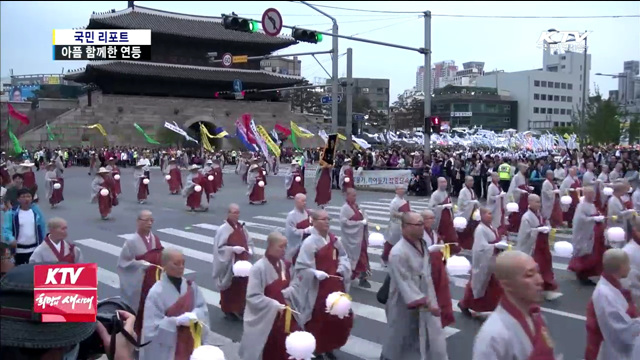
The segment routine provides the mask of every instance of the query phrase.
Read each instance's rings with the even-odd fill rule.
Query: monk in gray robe
[[[465,176],[465,186],[463,186],[459,193],[458,202],[458,210],[456,215],[467,220],[467,227],[458,234],[458,243],[461,248],[469,250],[473,247],[473,236],[475,229],[479,224],[479,220],[474,219],[473,216],[474,212],[479,208],[479,202],[474,190],[473,187],[474,180],[472,176]]]
[[[611,183],[609,165],[601,165],[601,172],[598,176],[600,191],[596,195],[596,205],[600,211],[604,213],[606,212],[605,208],[608,201],[609,196],[604,195],[603,191],[604,187],[608,187],[612,185]]]
[[[389,209],[390,213],[390,219],[385,240],[384,248],[381,257],[382,261],[386,263],[392,247],[398,242],[401,237],[400,221],[403,213],[410,211],[410,206],[408,201],[404,199],[406,191],[406,186],[400,185],[395,188],[396,195],[390,203]]]
[[[640,359],[640,313],[632,300],[631,292],[621,286],[621,280],[628,276],[630,269],[630,261],[626,252],[621,249],[609,249],[603,254],[603,270],[602,275],[593,293],[587,308],[587,318],[586,322],[587,334],[587,345],[585,353],[585,360],[635,360]]]
[[[569,196],[572,198],[572,202],[569,206],[563,205],[563,214],[564,220],[568,222],[569,229],[573,227],[573,218],[577,207],[579,202],[580,193],[581,187],[581,183],[577,175],[577,167],[571,167],[568,172],[568,174],[563,181],[560,186],[560,195],[565,196]]]
[[[507,194],[509,201],[518,203],[519,207],[519,212],[514,212],[509,214],[509,231],[517,233],[519,231],[520,221],[522,216],[526,211],[528,207],[527,201],[528,195],[533,189],[529,187],[525,176],[528,167],[524,164],[518,164],[518,172],[512,179]]]
[[[640,218],[636,216],[633,220],[632,240],[625,245],[623,249],[629,257],[630,261],[630,272],[626,279],[622,280],[623,286],[631,291],[632,298],[637,308],[640,308]]]
[[[491,174],[491,182],[488,187],[487,194],[487,207],[492,213],[492,226],[498,230],[502,234],[506,233],[505,223],[506,209],[505,199],[506,193],[502,191],[499,182],[499,175],[496,171]]]
[[[387,323],[389,327],[387,336],[383,344],[381,359],[386,360],[409,360],[448,359],[445,334],[440,322],[440,311],[431,275],[431,269],[430,256],[427,243],[423,238],[424,224],[422,217],[418,214],[413,212],[403,213],[401,220],[402,237],[391,251],[388,264],[390,280],[389,296],[386,306]]]
[[[43,242],[36,248],[29,259],[29,263],[41,263],[48,262],[53,263],[57,262],[76,263],[83,263],[83,258],[81,250],[76,246],[65,241],[67,234],[67,223],[63,218],[56,217],[50,219],[47,223],[47,227],[49,232],[45,237]]]
[[[149,161],[145,159],[140,159],[136,165],[134,170],[133,177],[133,183],[137,196],[137,201],[141,204],[145,203],[149,194],[149,189],[148,184],[144,184],[144,179],[148,179],[148,176],[145,175],[149,171],[147,163]]]
[[[453,224],[453,204],[450,196],[447,190],[448,184],[446,178],[441,177],[437,179],[438,184],[438,188],[431,196],[429,200],[429,207],[434,213],[436,218],[433,227],[446,244],[457,244],[451,247],[452,254],[457,254],[460,250],[458,244],[458,236]]]
[[[561,355],[555,355],[554,345],[545,321],[540,311],[539,305],[543,300],[543,281],[538,271],[537,264],[531,256],[519,251],[505,251],[496,258],[495,274],[505,292],[499,305],[483,324],[475,339],[473,349],[473,360],[518,360],[541,359],[561,359]]]
[[[296,194],[294,201],[294,209],[288,213],[286,220],[285,233],[287,240],[287,249],[286,260],[289,262],[295,263],[295,257],[296,257],[302,242],[311,232],[311,216],[308,210],[306,210],[306,194]]]
[[[351,165],[351,159],[347,157],[344,161],[343,165],[340,170],[339,175],[339,185],[343,193],[350,188],[354,188],[354,174],[353,169]]]
[[[546,174],[546,178],[543,183],[541,190],[541,209],[540,211],[542,216],[545,220],[549,221],[549,225],[553,228],[559,228],[563,223],[563,218],[560,200],[560,190],[554,182],[554,174],[552,170],[547,170]]]
[[[625,230],[628,239],[630,239],[630,229],[631,229],[629,221],[634,214],[635,211],[632,205],[630,207],[628,202],[624,200],[624,196],[628,194],[630,187],[627,182],[620,181],[615,183],[613,186],[614,194],[608,199],[607,210],[607,229],[613,227],[620,227]]]
[[[220,305],[221,309],[229,319],[238,321],[242,319],[245,306],[248,278],[234,276],[233,271],[233,265],[238,261],[252,261],[254,250],[254,246],[253,241],[249,233],[239,221],[240,210],[238,204],[230,204],[228,210],[228,215],[226,221],[219,228],[214,239],[213,250],[213,277],[214,285],[220,293]]]
[[[353,187],[346,190],[346,202],[342,207],[340,213],[341,242],[344,247],[351,264],[352,280],[359,276],[359,286],[370,289],[371,285],[367,279],[370,269],[368,255],[368,239],[369,233],[366,215],[356,202],[356,191]]]
[[[480,208],[481,222],[476,229],[474,233],[474,243],[472,251],[472,271],[470,280],[466,285],[464,297],[458,304],[462,313],[470,317],[475,316],[470,310],[472,310],[477,313],[490,312],[496,308],[502,295],[502,289],[492,272],[496,257],[500,250],[504,250],[508,248],[508,243],[500,241],[500,236],[497,231],[492,225],[492,213],[486,208]]]
[[[547,220],[544,219],[540,211],[541,204],[540,197],[534,194],[530,194],[528,200],[529,208],[522,218],[520,229],[517,238],[516,249],[532,256],[539,266],[539,270],[543,279],[543,288],[546,300],[553,300],[563,295],[555,291],[558,287],[554,277],[552,262],[552,256],[549,244],[549,233],[551,229]]]
[[[301,171],[299,167],[299,162],[293,161],[290,168],[289,172],[285,175],[285,186],[287,198],[292,199],[298,194],[306,194],[306,190],[303,184]]]
[[[117,269],[120,285],[121,296],[124,300],[137,314],[135,328],[138,335],[142,329],[142,323],[144,316],[144,304],[148,293],[151,288],[159,278],[161,273],[161,254],[163,247],[158,237],[152,232],[152,228],[154,220],[151,212],[147,210],[143,210],[138,215],[136,225],[136,233],[131,237],[126,239],[120,254],[117,265]]]
[[[594,204],[595,198],[595,192],[592,187],[588,187],[583,190],[584,196],[584,200],[577,206],[573,220],[575,226],[572,230],[572,237],[573,251],[572,258],[569,263],[568,270],[575,272],[579,281],[586,285],[596,285],[589,278],[591,277],[600,276],[602,269],[602,256],[606,249],[604,233],[605,227],[604,223],[605,217],[601,215]]]
[[[116,159],[112,157],[108,159],[108,164],[106,167],[107,170],[111,171],[111,175],[113,179],[115,188],[115,191],[116,195],[121,195],[120,175],[121,177],[120,170],[116,164]],[[115,179],[116,175],[118,175],[118,179]]]
[[[176,163],[175,159],[172,158],[168,160],[168,165],[165,169],[166,175],[170,175],[170,179],[167,181],[169,188],[170,193],[173,195],[179,194],[183,188],[182,181],[182,177],[180,169]]]
[[[98,203],[100,214],[103,220],[107,219],[111,213],[113,206],[117,206],[118,204],[117,194],[115,192],[115,185],[110,171],[101,166],[91,184],[91,203]],[[101,189],[107,189],[109,193],[106,197],[101,194]]]
[[[160,278],[150,290],[144,305],[144,314],[142,336],[142,342],[150,342],[149,344],[141,348],[139,360],[188,360],[195,347],[202,345],[214,345],[209,339],[210,335],[208,306],[198,286],[192,281],[184,278],[185,261],[182,253],[175,249],[163,249],[162,254],[162,264],[163,272]],[[191,334],[200,333],[200,338]]]
[[[55,163],[51,162],[52,163],[47,164],[44,178],[45,182],[46,195],[45,195],[49,202],[52,209],[59,203],[64,200],[62,184],[63,184],[57,176],[56,167]],[[60,188],[55,190],[54,186],[56,184],[60,184]]]
[[[243,360],[279,360],[288,359],[285,344],[286,338],[289,333],[299,330],[296,322],[292,315],[291,309],[287,307],[282,291],[289,286],[290,278],[284,259],[287,243],[286,238],[276,231],[268,235],[265,256],[256,262],[251,269],[248,282],[246,306],[244,317],[243,335],[240,344],[239,356]]]
[[[314,228],[309,236],[303,242],[293,270],[291,286],[283,292],[285,298],[299,314],[295,314],[297,323],[316,338],[316,355],[321,355],[331,360],[335,359],[333,351],[345,345],[349,337],[353,323],[353,312],[342,319],[326,312],[326,298],[333,292],[348,292],[351,279],[351,264],[343,246],[333,233],[329,233],[329,214],[323,210],[319,210],[312,213],[313,224]]]

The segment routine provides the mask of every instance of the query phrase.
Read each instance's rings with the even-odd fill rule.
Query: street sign
[[[244,99],[244,96],[242,92],[238,92],[234,93],[234,95],[236,100],[240,100]]]
[[[222,65],[225,67],[229,67],[231,66],[233,62],[233,58],[232,54],[228,53],[224,53],[222,57]]]
[[[237,56],[233,56],[232,58],[232,62],[235,64],[236,63],[247,63],[248,61],[248,56],[246,55],[241,55]]]
[[[328,104],[332,103],[332,96],[330,95],[326,95],[321,98],[321,104]],[[338,102],[339,104],[342,100],[342,95],[339,94],[338,97]]]
[[[283,24],[283,20],[281,15],[277,9],[273,8],[269,8],[263,13],[262,18],[262,23],[263,31],[269,36],[278,36],[282,29]]]
[[[238,93],[242,92],[242,89],[243,85],[241,80],[237,79],[236,78],[233,82],[233,88],[234,92]]]
[[[354,113],[353,116],[353,120],[358,121],[364,121],[365,117],[365,114],[359,113]]]

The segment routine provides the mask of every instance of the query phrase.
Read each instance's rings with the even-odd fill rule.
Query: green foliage
[[[629,123],[628,132],[628,139],[630,145],[632,145],[636,143],[640,138],[640,114],[634,114],[631,118]]]
[[[569,126],[563,126],[553,127],[551,130],[552,133],[562,136],[565,134],[572,134],[577,132],[575,127],[573,125]]]
[[[322,114],[322,107],[320,103],[323,93],[317,89],[310,88],[304,89],[287,91],[283,96],[285,98],[289,98],[291,102],[291,110],[297,112],[315,114]],[[307,86],[312,84],[306,79],[300,86]]]
[[[594,96],[589,97],[584,113],[584,122],[582,122],[583,116],[581,109],[576,109],[574,112],[573,122],[576,133],[583,135],[582,144],[588,144],[598,145],[609,144],[615,144],[619,143],[622,132],[622,124],[623,114],[621,108],[611,99],[603,99],[597,88]]]

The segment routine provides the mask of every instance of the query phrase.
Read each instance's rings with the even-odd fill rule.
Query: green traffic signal
[[[323,35],[321,33],[317,33],[316,35],[316,39],[318,43],[322,42],[323,38]]]
[[[257,32],[259,30],[259,26],[258,22],[254,21],[251,21],[249,25],[249,30],[252,32]]]

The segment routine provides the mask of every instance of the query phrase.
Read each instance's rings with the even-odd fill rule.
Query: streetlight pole
[[[585,38],[584,56],[583,73],[583,85],[582,83],[583,89],[582,103],[581,120],[581,127],[580,125],[581,135],[584,139],[585,131],[585,127],[586,105],[586,98],[588,94],[587,89],[587,59],[588,55],[587,50],[587,44],[588,40]]]
[[[425,128],[423,132],[424,136],[424,152],[428,158],[430,155],[430,132],[427,127],[431,126],[430,120],[431,110],[431,95],[430,91],[431,85],[431,11],[425,11],[424,14],[425,27],[424,48],[426,50],[424,53],[424,67],[425,69],[424,74],[425,78],[423,82],[424,102],[424,124]]]
[[[628,94],[627,93],[627,78],[628,78],[626,74],[617,74],[619,75],[611,74],[598,73],[600,72],[596,73],[595,74],[595,75],[600,76],[605,76],[615,78],[613,79],[621,78],[625,79],[624,82],[624,90],[623,92],[625,100],[623,104],[621,105],[625,105]],[[621,100],[620,95],[620,93],[617,100],[620,105]],[[617,90],[620,91],[620,89]]]
[[[301,1],[299,2],[309,7],[328,18],[333,22],[332,31],[332,90],[331,99],[332,109],[331,113],[332,121],[332,133],[337,133],[338,129],[338,89],[339,85],[338,72],[338,27],[337,20],[333,17],[305,1]]]

